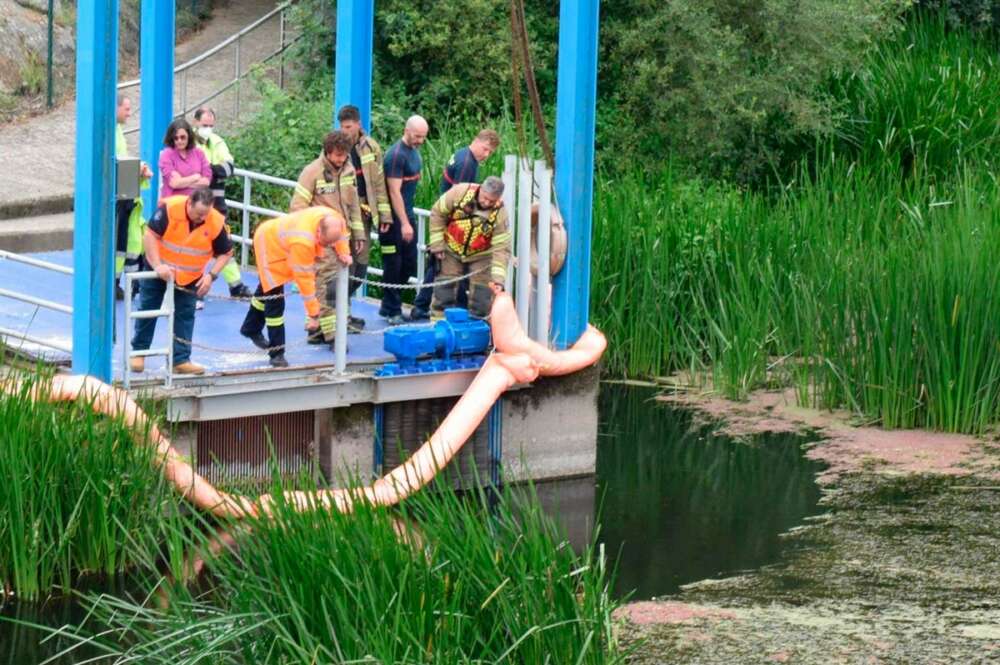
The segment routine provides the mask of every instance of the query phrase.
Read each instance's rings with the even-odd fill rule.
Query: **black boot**
[[[241,282],[237,282],[236,284],[229,286],[230,297],[239,298],[247,299],[251,298],[253,294],[246,285]]]
[[[283,354],[280,355],[272,356],[269,359],[271,367],[278,368],[286,368],[290,365]]]

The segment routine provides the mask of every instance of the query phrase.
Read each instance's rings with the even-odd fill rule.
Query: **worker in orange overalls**
[[[306,328],[310,332],[318,330],[320,305],[316,295],[316,264],[326,248],[332,247],[340,264],[345,267],[350,266],[352,262],[348,240],[349,234],[347,224],[341,214],[327,207],[315,206],[269,220],[258,227],[254,235],[253,243],[260,282],[250,303],[249,310],[239,331],[257,346],[268,351],[271,367],[288,367],[285,356],[284,301],[284,284],[294,280],[303,298],[308,320]],[[266,324],[268,339],[261,333]]]
[[[206,187],[194,190],[190,195],[177,195],[164,198],[147,226],[143,240],[146,262],[160,279],[141,280],[139,310],[155,310],[161,307],[168,279],[172,279],[174,286],[173,373],[196,375],[204,373],[204,367],[190,361],[196,299],[207,292],[232,255],[232,243],[221,214],[214,210],[212,191]],[[137,321],[131,347],[137,351],[149,349],[156,325],[156,318],[142,318]],[[130,358],[130,369],[134,372],[144,371],[144,356]],[[211,271],[206,272],[205,267],[214,256],[216,260]]]

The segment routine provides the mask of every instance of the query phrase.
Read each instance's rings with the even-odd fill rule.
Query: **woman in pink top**
[[[196,189],[209,186],[211,178],[211,167],[203,151],[194,145],[193,131],[189,123],[183,117],[174,120],[168,127],[164,141],[165,148],[160,153],[158,163],[162,183],[160,193],[160,199],[175,195],[188,195]]]

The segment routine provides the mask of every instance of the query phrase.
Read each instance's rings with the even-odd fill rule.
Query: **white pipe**
[[[336,325],[335,348],[335,368],[338,373],[344,373],[346,366],[347,338],[347,328],[350,306],[348,292],[348,279],[350,268],[341,265],[337,273],[336,290]]]
[[[534,340],[547,347],[549,343],[549,335],[551,300],[550,256],[551,248],[551,183],[552,171],[548,169],[545,161],[540,160],[535,162],[535,178],[538,185],[539,201],[536,245],[537,249],[537,305],[535,313],[535,323]]]
[[[516,222],[515,208],[516,194],[516,180],[517,158],[514,154],[505,156],[505,167],[502,178],[505,186],[503,198],[504,206],[508,214],[510,228],[513,228]],[[507,271],[507,275],[505,283],[505,291],[510,293],[513,285],[513,271],[514,261],[513,259],[515,252],[511,251],[511,258],[508,262]]]
[[[531,239],[530,234],[530,223],[532,196],[532,174],[527,161],[518,159],[518,199],[516,234],[517,279],[516,284],[516,296],[515,301],[519,320],[527,325],[530,309],[531,287],[530,254]]]

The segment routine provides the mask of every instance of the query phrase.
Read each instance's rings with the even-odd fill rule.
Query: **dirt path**
[[[810,429],[823,437],[808,453],[830,465],[820,479],[826,513],[785,535],[792,546],[781,563],[734,577],[691,584],[672,598],[626,605],[620,612],[622,639],[639,647],[630,662],[644,665],[656,663],[1000,663],[1000,449],[991,442],[970,437],[918,431],[889,432],[869,427],[852,427],[847,416],[796,407],[792,394],[759,393],[745,404],[688,394],[666,398],[695,408],[733,434]]]
[[[62,200],[73,195],[75,144],[75,99],[70,98],[49,113],[0,127],[0,154],[4,171],[0,177],[0,210],[20,208],[30,211],[32,205],[45,200]],[[277,4],[274,0],[239,0],[217,10],[215,15],[204,28],[175,49],[175,61],[179,64],[206,50],[265,14]],[[232,79],[234,72],[234,47],[230,46],[190,71],[189,105],[198,100],[209,91]],[[244,68],[275,48],[278,42],[278,21],[273,19],[260,28],[253,37],[241,45],[241,58]],[[213,103],[221,115],[219,128],[225,130],[235,96],[230,94]],[[128,91],[136,108],[132,123],[138,123],[138,88]],[[128,136],[131,152],[137,153],[137,133]],[[175,105],[179,105],[179,93],[175,86]]]

